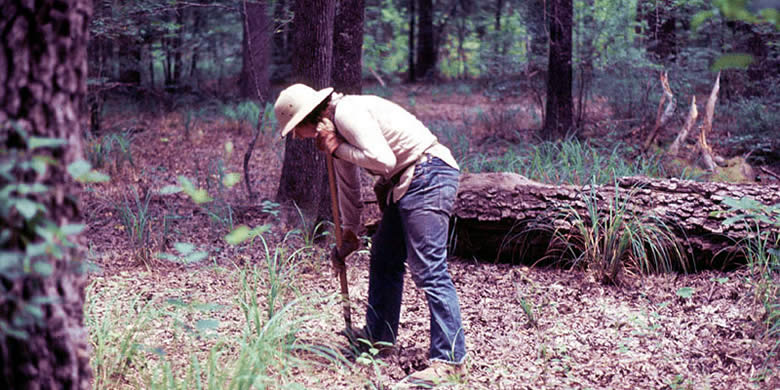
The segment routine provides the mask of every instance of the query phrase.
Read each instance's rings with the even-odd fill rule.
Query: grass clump
[[[564,224],[554,230],[554,245],[561,244],[563,249],[561,256],[567,258],[571,266],[579,266],[590,270],[599,281],[608,284],[620,284],[622,276],[626,273],[634,273],[645,274],[661,272],[670,272],[678,268],[687,271],[687,262],[677,243],[673,230],[659,218],[651,215],[643,215],[632,208],[630,200],[634,192],[622,195],[615,184],[614,196],[608,199],[600,200],[594,186],[590,186],[590,192],[583,195],[585,210],[581,211],[569,206],[563,213]]]

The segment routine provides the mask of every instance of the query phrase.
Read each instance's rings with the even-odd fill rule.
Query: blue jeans
[[[461,364],[466,356],[464,331],[462,325],[458,298],[447,267],[447,244],[449,221],[458,185],[459,172],[436,157],[416,166],[413,179],[407,192],[399,201],[386,207],[377,231],[374,236],[371,251],[368,300],[369,304],[366,316],[366,331],[373,340],[395,343],[399,322],[405,265],[406,260],[415,285],[425,292],[430,313],[430,359]]]

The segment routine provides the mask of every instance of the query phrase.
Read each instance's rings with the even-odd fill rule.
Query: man
[[[449,220],[458,185],[459,170],[456,162],[448,148],[441,144],[425,125],[397,104],[376,96],[366,95],[342,95],[329,88],[317,91],[303,84],[295,84],[282,91],[275,104],[275,112],[283,137],[291,132],[298,138],[315,138],[318,148],[334,156],[340,210],[343,217],[344,243],[337,251],[342,259],[358,247],[356,234],[358,230],[362,206],[358,166],[379,177],[375,190],[383,214],[371,248],[368,301],[365,327],[361,333],[373,342],[395,343],[399,322],[405,260],[408,265],[413,281],[425,293],[430,313],[430,367],[407,378],[413,383],[436,384],[461,371],[466,356],[465,341],[457,295],[447,268],[447,243]]]

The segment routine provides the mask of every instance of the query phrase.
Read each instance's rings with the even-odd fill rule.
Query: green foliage
[[[50,170],[68,171],[72,179],[87,182],[108,179],[93,170],[88,162],[81,160],[72,163],[67,167],[62,167],[60,162],[54,159],[52,155],[63,155],[64,140],[31,136],[15,123],[1,123],[0,143],[6,146],[0,150],[0,240],[0,295],[6,315],[0,321],[0,338],[10,337],[25,340],[28,336],[25,329],[35,324],[40,324],[47,306],[55,303],[51,297],[38,295],[35,288],[24,291],[12,287],[18,280],[25,280],[31,287],[38,280],[52,276],[56,264],[68,261],[61,268],[77,272],[84,272],[80,266],[72,266],[68,253],[78,246],[73,237],[81,233],[86,227],[81,224],[61,224],[50,217],[49,200],[57,196],[52,192],[57,191],[41,181],[51,175]]]
[[[146,190],[141,196],[134,186],[132,189],[132,198],[128,200],[127,191],[123,191],[123,202],[114,204],[114,207],[130,243],[134,254],[140,259],[145,261],[149,259],[151,248],[151,232],[152,216],[148,207],[154,192]]]
[[[745,197],[738,199],[726,197],[723,203],[730,208],[725,212],[731,216],[723,221],[724,225],[742,224],[749,233],[746,238],[739,243],[747,259],[747,264],[750,275],[748,281],[753,287],[755,301],[760,311],[758,317],[765,328],[766,337],[774,341],[774,345],[765,363],[770,362],[773,354],[777,353],[780,346],[780,204],[770,205],[765,205],[751,198]],[[773,367],[765,367],[759,375],[771,374]]]
[[[136,167],[132,157],[131,145],[133,140],[131,132],[120,132],[107,134],[96,138],[89,133],[87,135],[87,143],[86,152],[87,158],[94,167],[98,169],[103,168],[108,162],[113,162],[113,167],[115,171],[120,171],[124,162],[129,163],[132,167]]]
[[[263,113],[263,119],[268,113],[268,104],[261,113],[261,108],[253,101],[249,100],[247,101],[240,102],[236,105],[224,105],[222,108],[222,115],[227,118],[232,120],[249,124],[252,128],[256,128]]]
[[[563,253],[569,256],[571,266],[582,266],[594,273],[597,279],[610,284],[620,284],[623,272],[635,272],[643,274],[662,272],[671,272],[676,269],[688,270],[687,262],[674,233],[660,218],[633,211],[629,202],[633,194],[620,195],[616,184],[613,198],[600,200],[594,186],[590,186],[590,192],[582,195],[586,210],[584,216],[572,206],[567,206],[562,215],[567,224],[554,230],[554,246],[561,243],[565,249]]]

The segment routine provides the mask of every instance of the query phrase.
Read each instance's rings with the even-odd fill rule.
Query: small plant
[[[127,191],[123,192],[123,202],[114,204],[114,206],[122,226],[127,236],[134,254],[143,261],[148,260],[151,249],[151,238],[150,240],[152,218],[149,207],[152,196],[152,192],[147,189],[143,189],[143,194],[139,194],[136,188],[132,187],[132,198],[128,200]]]
[[[133,139],[131,132],[120,132],[116,133],[110,133],[98,138],[92,137],[88,134],[86,151],[86,155],[89,162],[97,169],[103,168],[108,163],[113,162],[113,170],[117,172],[121,170],[125,162],[129,163],[133,168],[135,165],[132,156],[132,152],[131,148]]]
[[[749,235],[739,243],[747,261],[747,266],[750,273],[749,281],[752,285],[756,304],[761,312],[759,316],[764,327],[766,336],[774,341],[774,347],[767,357],[767,362],[772,355],[777,353],[780,342],[780,204],[770,205],[765,205],[751,198],[744,197],[740,199],[724,198],[724,204],[730,208],[725,212],[735,214],[724,221],[725,226],[739,223],[744,225]],[[772,371],[768,366],[765,370]]]
[[[633,193],[622,196],[616,183],[613,198],[606,200],[606,204],[601,204],[594,186],[590,186],[590,193],[584,195],[585,211],[584,215],[571,207],[562,215],[572,228],[571,231],[559,228],[554,231],[554,238],[565,245],[565,250],[571,257],[571,266],[583,265],[594,273],[603,283],[619,284],[622,273],[627,270],[635,270],[641,273],[669,272],[679,265],[685,272],[688,267],[671,229],[661,220],[654,216],[644,216],[636,213],[631,209],[629,201]],[[679,260],[678,265],[673,262]]]

